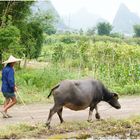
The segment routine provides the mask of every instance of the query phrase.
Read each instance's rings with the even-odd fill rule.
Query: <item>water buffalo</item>
[[[48,99],[53,92],[54,101],[54,105],[52,109],[50,109],[50,112],[46,124],[49,128],[52,116],[57,112],[58,115],[61,123],[64,121],[62,117],[62,112],[63,106],[64,106],[72,110],[78,111],[79,110],[83,110],[87,108],[88,107],[90,107],[89,112],[88,121],[91,121],[92,119],[92,113],[95,108],[96,112],[95,117],[100,120],[100,116],[97,109],[97,105],[100,101],[104,101],[108,103],[112,106],[117,109],[120,109],[121,107],[120,103],[118,101],[118,95],[115,93],[110,92],[99,80],[95,80],[91,78],[87,79],[81,80],[65,80],[61,82],[53,88],[52,87],[50,94],[48,95]]]

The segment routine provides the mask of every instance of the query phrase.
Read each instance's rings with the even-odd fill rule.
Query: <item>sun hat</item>
[[[5,64],[8,63],[6,64],[11,63],[21,61],[22,59],[15,58],[15,57],[11,55],[8,59],[8,60],[3,62],[2,64]]]

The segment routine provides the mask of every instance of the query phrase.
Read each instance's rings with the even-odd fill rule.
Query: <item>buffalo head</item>
[[[120,109],[121,107],[121,106],[118,100],[119,98],[117,93],[113,93],[112,92],[111,97],[107,102],[112,106],[117,109]]]

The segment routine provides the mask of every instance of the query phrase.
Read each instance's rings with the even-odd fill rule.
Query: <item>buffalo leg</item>
[[[62,117],[62,112],[63,108],[59,109],[57,113],[59,117],[61,123],[65,122],[64,121]]]
[[[93,106],[91,107],[90,107],[89,111],[88,122],[91,122],[92,121],[92,117],[93,111],[95,107]]]
[[[95,106],[96,114],[95,115],[96,119],[100,119],[100,115],[99,114],[97,105]]]
[[[53,115],[57,112],[58,112],[58,111],[60,108],[60,106],[56,105],[55,104],[51,110],[50,108],[50,111],[47,122],[46,121],[46,126],[50,127],[50,123]]]

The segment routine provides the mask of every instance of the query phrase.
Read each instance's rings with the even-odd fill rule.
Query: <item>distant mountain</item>
[[[68,16],[64,16],[63,19],[66,25],[70,27],[71,28],[77,29],[81,29],[81,28],[85,30],[85,29],[96,26],[97,23],[102,22],[106,22],[106,20],[97,15],[95,15],[87,11],[87,9],[83,8],[81,9],[75,13]]]
[[[43,0],[45,1],[38,1],[40,0],[36,1],[35,3],[31,8],[34,14],[37,12],[41,12],[39,11],[43,12],[47,12],[48,11],[52,13],[55,19],[56,20],[55,25],[58,30],[65,30],[67,27],[66,26],[60,17],[58,13],[51,2],[52,1],[46,0],[47,1]]]
[[[62,31],[77,29],[77,30],[81,29],[81,28],[85,30],[92,27],[96,26],[99,22],[108,22],[108,21],[101,17],[97,15],[90,13],[87,9],[83,8],[73,14],[69,14],[68,16],[63,16],[63,21],[62,19],[59,15],[58,13],[51,2],[51,1],[48,0],[40,1],[39,0],[35,2],[35,3],[32,7],[33,14],[34,13],[41,11],[41,12],[46,11],[51,11],[53,14],[56,20],[55,25],[57,29],[57,30]],[[114,32],[118,32],[131,35],[133,34],[133,25],[138,24],[140,24],[140,17],[136,14],[132,12],[123,4],[121,4],[114,18],[112,26],[114,27],[113,30]]]
[[[113,27],[114,27],[113,31],[118,32],[120,32],[126,34],[132,35],[133,33],[133,25],[138,24],[140,24],[140,17],[136,14],[131,12],[126,6],[127,5],[121,4],[119,8],[113,21]]]

